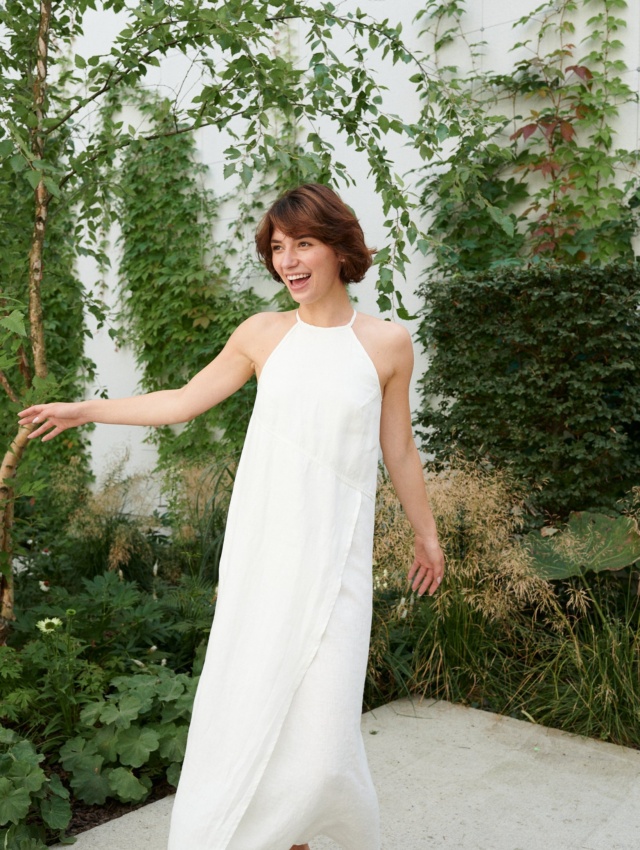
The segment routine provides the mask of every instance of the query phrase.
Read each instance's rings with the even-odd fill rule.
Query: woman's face
[[[340,260],[332,247],[311,236],[289,237],[277,228],[272,234],[271,245],[273,266],[294,299],[299,303],[312,303],[330,294],[335,286],[343,287],[340,277]]]

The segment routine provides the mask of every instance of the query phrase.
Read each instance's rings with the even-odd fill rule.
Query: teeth
[[[297,275],[291,275],[287,278],[291,281],[297,280],[308,277],[310,275],[308,274],[301,274]]]

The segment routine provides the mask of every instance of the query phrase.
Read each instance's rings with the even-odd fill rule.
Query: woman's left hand
[[[431,596],[435,593],[442,581],[444,573],[444,556],[436,537],[425,539],[415,536],[415,558],[408,574],[408,579],[411,584],[411,588],[421,596],[426,592]]]

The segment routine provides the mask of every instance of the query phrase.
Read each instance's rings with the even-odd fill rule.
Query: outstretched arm
[[[180,389],[159,391],[123,399],[99,399],[73,403],[51,403],[34,405],[20,412],[19,425],[39,425],[28,437],[33,438],[42,436],[43,441],[51,439],[69,428],[93,422],[99,423],[156,426],[174,424],[188,421],[217,404],[238,390],[253,375],[253,363],[248,353],[247,344],[251,336],[252,319],[248,319],[234,332],[219,355]]]
[[[385,385],[381,422],[381,443],[384,461],[398,496],[415,534],[415,557],[408,574],[413,588],[420,596],[427,592],[432,596],[441,583],[444,571],[444,557],[438,541],[436,526],[426,493],[423,470],[412,432],[409,399],[409,387],[413,364],[413,350],[409,335],[402,328],[397,327],[397,337],[394,341],[393,352],[396,365],[393,373]]]

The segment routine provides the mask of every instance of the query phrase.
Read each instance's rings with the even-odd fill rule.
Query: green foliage
[[[229,281],[230,271],[219,249],[211,249],[211,235],[218,207],[211,193],[199,187],[205,168],[195,161],[195,144],[192,135],[163,137],[129,148],[124,158],[120,182],[119,216],[123,247],[120,271],[124,301],[121,317],[143,370],[142,387],[147,391],[182,385],[219,353],[237,324],[267,305],[250,290],[232,291]],[[163,463],[198,463],[215,454],[221,456],[240,450],[255,396],[255,381],[251,381],[234,395],[176,433],[168,427],[153,431]],[[154,109],[155,126],[160,132],[166,119],[167,103]]]
[[[39,386],[36,379],[36,394],[41,398],[43,394],[57,393],[62,397],[77,397],[85,380],[92,375],[93,365],[84,355],[84,342],[87,334],[83,311],[84,300],[81,284],[74,271],[74,235],[73,218],[68,206],[60,206],[49,220],[45,247],[47,258],[47,278],[42,293],[50,377],[49,386]],[[28,286],[28,259],[33,223],[33,196],[20,190],[20,178],[7,162],[0,162],[0,238],[4,247],[0,257],[0,312],[4,314],[0,324],[0,366],[21,407],[33,397],[31,367],[27,353],[29,325],[25,303]],[[70,432],[62,441],[54,455],[43,446],[35,446],[25,460],[22,477],[31,482],[42,480],[48,483],[85,447],[81,434]],[[7,436],[14,433],[17,404],[0,405],[0,430]]]
[[[527,269],[507,268],[474,274],[459,274],[433,281],[421,290],[427,307],[419,338],[432,357],[429,370],[420,383],[424,404],[418,416],[424,447],[442,463],[455,451],[502,466],[507,465],[531,487],[530,507],[565,516],[572,510],[613,504],[636,482],[640,468],[640,446],[637,429],[637,412],[640,401],[640,315],[637,308],[640,288],[640,274],[636,266],[614,265],[606,268],[537,265]]]
[[[627,516],[614,517],[585,511],[571,513],[567,525],[561,530],[547,526],[539,532],[531,532],[523,540],[531,555],[533,568],[543,577],[553,579],[563,579],[582,574],[587,571],[620,570],[633,564],[640,559],[640,535],[633,520]]]
[[[449,156],[424,178],[423,204],[433,216],[433,263],[420,288],[426,307],[419,337],[432,361],[422,381],[422,406],[418,416],[425,447],[444,463],[452,450],[510,468],[531,486],[530,507],[568,516],[569,511],[613,504],[637,478],[640,456],[637,446],[638,362],[634,350],[638,339],[636,272],[630,240],[638,225],[638,151],[627,151],[616,145],[616,131],[637,95],[624,79],[625,66],[616,56],[622,45],[618,36],[626,27],[627,3],[622,0],[546,2],[514,23],[526,35],[514,45],[513,70],[499,74],[481,69],[483,43],[469,44],[464,35],[465,2],[428,1],[421,15],[434,42],[439,80],[446,86],[457,116],[444,112],[441,136],[450,140]],[[444,62],[450,45],[468,45],[472,68],[467,74]],[[588,6],[592,14],[581,32],[577,16]]]
[[[102,804],[110,796],[125,802],[140,802],[148,796],[155,778],[164,775],[174,784],[185,752],[187,732],[197,680],[184,674],[176,674],[168,668],[157,667],[135,675],[115,678],[111,683],[115,690],[104,699],[89,705],[82,712],[80,734],[66,741],[60,752],[62,766],[71,775],[70,783],[77,797],[87,803]]]
[[[435,218],[430,232],[436,239],[434,257],[440,269],[475,270],[520,258],[545,257],[563,263],[588,262],[599,264],[632,258],[630,239],[637,227],[638,189],[638,151],[628,151],[615,145],[616,130],[626,104],[635,104],[638,96],[623,77],[627,67],[615,55],[623,45],[618,36],[625,30],[628,4],[622,0],[601,0],[589,3],[593,12],[581,35],[574,16],[588,4],[567,1],[544,4],[514,24],[525,31],[534,23],[536,38],[516,42],[513,71],[499,74],[477,68],[483,43],[469,45],[473,68],[466,75],[450,64],[438,68],[438,78],[448,89],[452,112],[442,113],[441,136],[455,142],[435,175],[426,176],[422,202]],[[434,41],[438,63],[450,44],[464,45],[465,2],[449,3],[429,0],[419,17],[428,20],[427,30]],[[576,41],[587,54],[577,57]]]
[[[4,847],[28,850],[44,850],[46,839],[51,837],[64,838],[64,832],[71,818],[70,794],[56,773],[48,773],[40,766],[45,757],[38,753],[32,743],[6,728],[0,726],[0,841]]]

